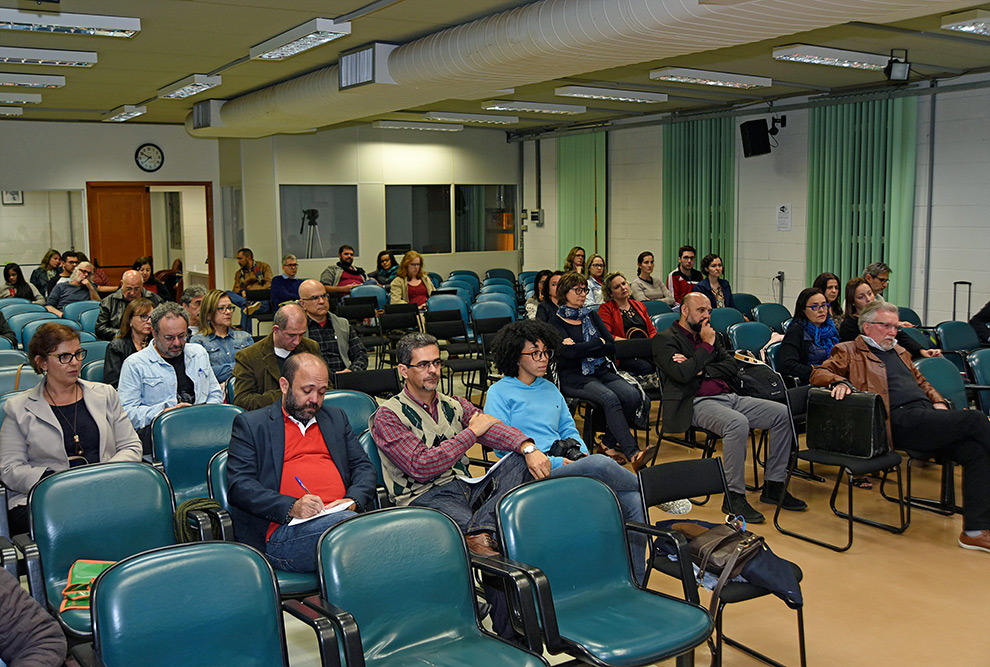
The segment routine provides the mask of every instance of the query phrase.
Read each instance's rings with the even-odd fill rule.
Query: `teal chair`
[[[528,283],[532,284],[535,280],[535,278],[539,271],[524,271],[519,274],[518,279],[519,283]]]
[[[667,313],[653,316],[652,315],[651,319],[658,333],[664,331],[679,320],[679,314],[675,313]]]
[[[21,330],[21,339],[23,347],[26,349],[38,328],[49,322],[56,322],[62,325],[67,326],[77,331],[81,329],[80,324],[74,320],[69,320],[62,318],[54,320],[44,319],[36,319],[26,323]]]
[[[461,277],[453,277],[444,282],[439,286],[442,288],[450,288],[457,287],[466,290],[472,299],[477,295],[480,290],[480,286]]]
[[[0,350],[9,350],[14,349],[13,345],[8,339],[4,337],[0,337]]]
[[[443,282],[443,278],[440,274],[433,272],[429,272],[428,275],[431,281],[435,288],[439,286]]]
[[[753,309],[761,303],[760,299],[753,294],[745,293],[734,293],[733,298],[736,305],[736,309],[738,310],[751,320],[754,320]]]
[[[207,483],[209,496],[221,505],[222,511],[207,511],[220,527],[221,539],[225,541],[234,541],[236,536],[230,515],[230,507],[227,491],[227,448],[214,454],[207,467]],[[278,583],[279,593],[282,598],[296,598],[308,596],[316,592],[319,587],[317,574],[313,573],[295,573],[276,569],[275,572]]]
[[[379,310],[384,308],[388,298],[388,295],[384,288],[378,285],[366,284],[353,287],[349,295],[354,297],[369,296],[375,297],[377,301],[377,307]]]
[[[401,507],[361,514],[333,526],[319,539],[318,556],[321,590],[319,603],[309,598],[304,603],[332,619],[342,642],[347,665],[394,666],[431,665],[437,667],[480,665],[487,667],[534,667],[548,665],[542,657],[485,632],[478,621],[471,565],[488,573],[504,573],[508,576],[507,568],[493,560],[469,558],[464,538],[456,524],[442,512],[424,507]],[[527,636],[537,641],[532,593],[527,581],[517,574],[518,596],[527,608],[531,631]]]
[[[480,294],[474,304],[486,303],[491,302],[504,304],[506,306],[513,312],[513,320],[517,319],[518,313],[517,305],[515,298],[503,293],[488,293],[484,294]]]
[[[782,324],[792,316],[787,308],[781,304],[773,303],[767,303],[755,306],[752,310],[755,321],[765,324],[774,331],[783,334],[785,330]]]
[[[323,405],[340,408],[345,412],[353,433],[358,434],[367,429],[370,417],[378,408],[377,402],[369,395],[361,392],[349,390],[335,390],[325,393]]]
[[[99,316],[99,310],[94,310],[84,311],[80,316],[79,321],[83,331],[91,333],[95,333],[95,328],[96,322]]]
[[[0,367],[5,367],[16,366],[29,363],[29,359],[27,353],[23,351],[10,349],[11,350],[0,350]]]
[[[905,327],[901,329],[901,331],[919,344],[924,349],[930,349],[934,346],[929,335],[923,331],[915,327]]]
[[[226,399],[226,404],[233,404],[234,400],[234,395],[235,379],[232,375],[225,383]]]
[[[80,372],[80,378],[92,382],[97,382],[102,383],[104,375],[104,359],[100,358],[92,361],[87,361],[83,366]]]
[[[732,349],[737,350],[748,350],[757,354],[770,340],[773,332],[766,324],[759,322],[743,322],[728,326],[727,333]]]
[[[969,352],[980,348],[981,344],[975,329],[968,322],[958,321],[946,321],[935,326],[935,335],[944,356],[954,364],[960,373],[966,374],[968,369],[966,368],[965,359]]]
[[[493,277],[491,278],[486,278],[481,284],[481,289],[483,290],[487,287],[501,286],[511,288],[514,293],[515,287],[515,280],[502,277]]]
[[[29,322],[37,320],[58,320],[58,316],[47,311],[29,311],[31,312],[20,313],[7,318],[8,323],[15,335],[18,345],[25,349],[27,348],[27,343],[30,339],[24,339],[22,336],[23,327]]]
[[[151,466],[138,462],[116,462],[87,465],[62,471],[40,480],[29,492],[31,536],[15,536],[15,540],[24,555],[31,594],[56,617],[69,638],[76,639],[89,638],[92,633],[90,610],[69,609],[64,612],[58,612],[71,565],[78,559],[118,561],[137,553],[175,543],[173,520],[175,505],[169,482],[162,472]]]
[[[662,314],[671,313],[672,309],[665,302],[656,300],[648,300],[643,302],[647,312],[650,317]]]
[[[486,280],[497,278],[505,279],[513,283],[515,282],[516,278],[515,274],[511,270],[503,268],[494,268],[486,271]]]
[[[68,304],[63,310],[63,318],[67,319],[71,319],[79,322],[81,314],[91,310],[99,310],[100,306],[100,302],[96,301],[88,300]]]
[[[711,311],[710,320],[712,328],[718,332],[725,334],[730,326],[734,325],[745,321],[743,314],[734,308],[722,307],[724,308],[716,308]]]
[[[84,330],[78,331],[79,339],[81,343],[96,342],[98,340],[95,334]]]
[[[0,302],[0,311],[8,321],[14,315],[26,313],[49,313],[43,305],[31,303],[24,300],[13,301],[15,299],[8,298]]]
[[[457,311],[461,320],[467,324],[469,320],[468,302],[461,296],[457,296],[450,294],[435,294],[427,299],[427,312]]]
[[[977,386],[975,387],[977,400],[977,405],[982,409],[984,413],[990,415],[990,372],[990,349],[980,349],[969,354],[967,360]]]
[[[628,552],[626,530],[635,530],[672,542],[670,534],[649,526],[624,523],[617,500],[609,488],[596,480],[580,477],[559,477],[521,485],[500,499],[497,516],[504,557],[540,570],[547,584],[535,586],[547,650],[552,654],[566,653],[593,665],[650,665],[676,656],[678,665],[693,665],[693,650],[706,642],[713,632],[713,618],[697,604],[644,589],[633,580]],[[677,549],[684,562],[689,562],[686,546]],[[687,594],[690,581],[681,582]]]
[[[202,404],[164,412],[153,421],[151,432],[152,456],[155,462],[159,463],[172,484],[177,505],[192,498],[208,496],[208,487],[205,472],[212,457],[230,444],[233,419],[245,410],[237,406],[228,404]]]
[[[4,308],[10,305],[17,304],[23,304],[32,303],[27,299],[19,297],[8,297],[0,300],[0,312],[3,312]]]
[[[90,362],[104,359],[106,354],[106,350],[109,344],[108,341],[81,341],[81,346],[87,352],[86,361]],[[85,333],[87,332],[80,332],[80,335]]]
[[[467,275],[476,280],[480,284],[480,278],[479,274],[472,270],[462,269],[458,269],[456,270],[452,270],[447,278],[451,278],[458,275]]]
[[[514,299],[516,298],[516,291],[514,286],[500,282],[497,284],[485,284],[481,289],[478,296],[488,293],[502,293],[507,295]]]
[[[0,368],[0,394],[11,392],[21,391],[35,387],[40,383],[44,376],[34,372],[30,365],[20,367]]]
[[[383,492],[385,483],[383,472],[380,453],[374,440],[370,429],[366,428],[359,437],[359,442],[371,462],[375,467],[377,475],[377,484]],[[380,504],[378,508],[388,506],[385,504]]]
[[[319,623],[329,629],[324,619],[310,620],[310,613],[297,613],[291,603],[280,604],[276,578],[264,556],[251,547],[237,543],[207,542],[160,547],[125,559],[106,570],[96,580],[91,600],[95,651],[98,664],[104,667],[174,667],[212,667],[219,665],[289,666],[282,610],[287,611],[306,623]],[[338,655],[332,633],[324,633],[330,644],[319,643],[323,664],[333,664]],[[190,630],[196,628],[204,630],[190,637]]]
[[[917,312],[909,307],[900,306],[902,307],[898,307],[898,316],[901,321],[908,322],[916,327],[923,327],[921,319]]]

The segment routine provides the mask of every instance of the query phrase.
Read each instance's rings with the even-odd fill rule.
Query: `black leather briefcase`
[[[889,451],[886,423],[886,410],[879,395],[866,392],[856,392],[848,395],[840,401],[833,399],[828,389],[815,387],[810,390],[808,398],[807,427],[807,447],[811,449],[867,459]]]

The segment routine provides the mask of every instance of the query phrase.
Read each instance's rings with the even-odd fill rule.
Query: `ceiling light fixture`
[[[0,104],[39,104],[42,100],[42,95],[34,93],[18,93],[4,90],[0,90]]]
[[[19,107],[0,107],[0,116],[19,116],[23,115],[23,109]]]
[[[90,67],[97,63],[97,53],[88,51],[71,51],[48,49],[9,47],[0,47],[0,63],[15,64]]]
[[[890,57],[882,55],[803,44],[794,44],[778,48],[773,50],[773,59],[780,60],[821,65],[835,66],[870,71],[882,71],[887,65]]]
[[[141,22],[139,18],[66,13],[47,13],[10,9],[0,9],[0,29],[40,32],[131,38],[141,30]]]
[[[963,12],[944,16],[942,18],[941,28],[947,30],[951,30],[986,36],[990,36],[990,12],[980,9]]]
[[[465,123],[502,125],[519,123],[519,118],[516,116],[508,116],[489,114],[484,114],[466,113],[442,111],[433,111],[425,113],[424,118],[433,121],[447,121]]]
[[[742,89],[751,89],[772,86],[772,78],[722,72],[710,71],[688,68],[679,68],[669,67],[652,70],[649,74],[650,79],[678,83],[706,85]]]
[[[570,115],[585,113],[587,110],[586,106],[534,102],[526,101],[490,100],[482,103],[482,108],[491,111],[518,111],[553,114]]]
[[[907,61],[907,50],[899,49],[892,49],[890,57],[887,65],[883,70],[887,79],[893,81],[906,81],[909,79],[911,70],[911,63]],[[895,55],[895,51],[900,51],[903,55]]]
[[[667,101],[667,94],[631,90],[581,86],[561,86],[555,89],[555,95],[560,96],[624,102],[653,104]]]
[[[332,19],[322,18],[316,18],[257,45],[251,48],[249,53],[250,59],[273,60],[280,60],[285,59],[331,41],[350,35],[351,27],[349,22],[335,23]]]
[[[146,106],[123,105],[108,113],[102,120],[102,122],[123,122],[144,114],[146,113]]]
[[[158,90],[157,95],[158,99],[181,99],[193,96],[222,84],[222,80],[220,75],[193,74]]]
[[[455,132],[463,130],[463,126],[459,124],[421,122],[407,121],[380,120],[372,123],[372,127],[378,129],[399,129],[414,130]]]
[[[66,81],[64,76],[58,75],[49,75],[6,73],[0,73],[0,86],[39,88],[54,88],[63,87]]]

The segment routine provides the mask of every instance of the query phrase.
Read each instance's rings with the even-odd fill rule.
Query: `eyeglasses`
[[[586,294],[590,291],[589,290],[586,286],[577,286],[572,288],[572,289],[575,293],[580,295],[582,294]]]
[[[284,267],[291,268],[298,267],[298,264],[296,263],[292,263],[290,264],[283,264]]]
[[[540,361],[544,359],[550,360],[553,356],[553,350],[533,350],[535,351],[520,353],[526,356],[530,356],[534,361]]]
[[[325,300],[328,300],[328,297],[325,293],[320,295],[316,295],[311,297],[303,298],[299,298],[299,302],[313,302]]]
[[[183,333],[175,335],[162,335],[161,338],[167,343],[171,343],[177,341],[184,341],[187,337],[187,332],[183,332]]]
[[[144,313],[146,314],[135,315],[132,317],[136,317],[143,321],[148,321],[152,318],[151,317],[150,313]]]
[[[235,310],[235,306],[231,305],[226,305],[228,306],[218,306],[216,309],[217,312],[225,312],[229,313],[234,311]]]
[[[883,284],[889,284],[889,278],[882,278],[876,277],[875,279],[882,283]]]
[[[82,275],[92,275],[93,273],[92,271],[83,269],[79,269],[78,272]]]
[[[825,310],[829,307],[827,303],[823,303],[819,304],[812,304],[806,305],[806,308],[810,309],[814,311],[820,311]]]
[[[870,324],[878,326],[888,330],[900,331],[901,327],[897,324],[891,324],[891,323],[872,321],[874,322],[867,322],[864,324]]]
[[[87,349],[81,349],[74,353],[49,354],[48,356],[57,358],[60,363],[64,365],[69,363],[73,359],[79,361],[83,361],[87,355]]]
[[[409,367],[411,368],[415,368],[421,371],[427,371],[434,367],[440,370],[445,366],[445,362],[441,359],[437,359],[432,361],[423,361],[416,364],[410,364]]]

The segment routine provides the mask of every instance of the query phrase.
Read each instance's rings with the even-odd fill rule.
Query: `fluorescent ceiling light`
[[[111,111],[103,118],[103,122],[123,122],[146,113],[146,106],[123,105]]]
[[[279,60],[291,57],[320,45],[349,35],[351,31],[350,22],[334,23],[333,19],[316,18],[268,40],[251,48],[249,54],[251,59]]]
[[[103,36],[131,38],[141,30],[140,18],[64,13],[47,13],[13,9],[0,9],[0,29],[68,34]]]
[[[762,87],[768,87],[772,85],[771,78],[687,68],[677,68],[669,67],[652,70],[649,75],[650,79],[680,83],[705,85],[743,89],[750,89]]]
[[[588,110],[585,106],[534,102],[526,101],[490,100],[483,103],[482,106],[485,110],[494,111],[522,111],[540,113],[571,115],[584,113]]]
[[[34,93],[17,93],[0,89],[0,104],[39,104],[42,100],[42,95]]]
[[[518,123],[520,119],[516,116],[509,116],[489,114],[480,114],[442,111],[432,111],[425,114],[424,118],[435,121],[447,121],[467,123],[486,124],[494,124],[501,125]]]
[[[222,81],[220,75],[193,74],[158,90],[157,98],[162,99],[181,99],[193,96],[202,92],[220,85]]]
[[[887,65],[889,61],[889,56],[802,44],[795,44],[773,49],[773,59],[813,64],[834,66],[871,71],[882,71]]]
[[[445,131],[454,132],[463,130],[463,126],[458,124],[403,121],[380,120],[372,123],[372,127],[378,129],[399,129],[414,130],[437,131]]]
[[[46,65],[84,67],[90,67],[97,63],[97,53],[88,51],[71,51],[48,49],[8,47],[0,47],[0,62],[11,64]]]
[[[16,74],[18,73],[0,73],[0,86],[43,88],[56,88],[65,86],[65,77],[60,75]]]
[[[19,107],[0,107],[0,116],[19,116],[23,115],[23,109]]]
[[[985,36],[990,36],[990,12],[979,9],[943,16],[941,26],[942,29],[958,31]]]
[[[555,89],[555,95],[560,96],[624,102],[643,103],[657,103],[664,102],[668,100],[667,94],[629,90],[580,86],[563,86]]]

